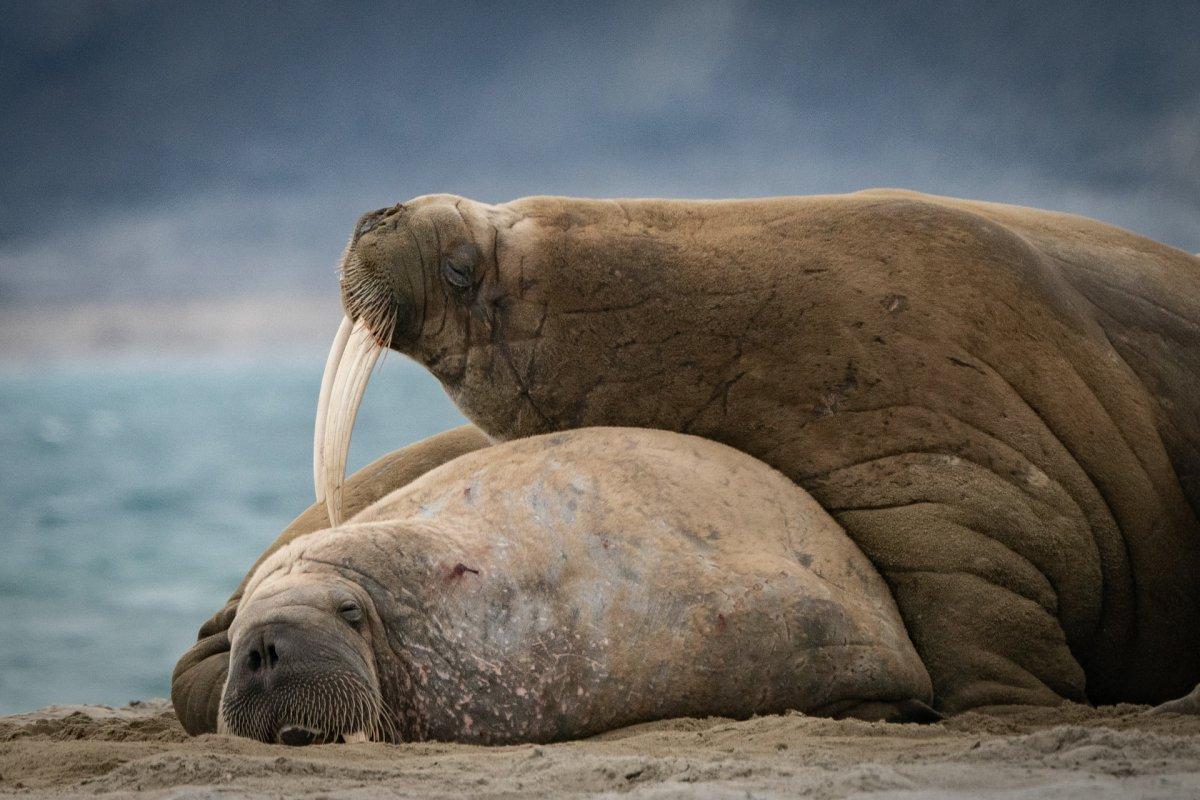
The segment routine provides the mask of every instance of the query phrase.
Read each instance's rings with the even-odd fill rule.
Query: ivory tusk
[[[353,326],[352,320],[348,317],[343,317],[329,353],[322,378],[315,421],[313,463],[313,473],[316,502],[320,503],[326,500],[322,481],[323,469],[323,446],[329,402],[337,369],[343,354]]]
[[[319,400],[314,445],[314,464],[317,496],[324,500],[331,527],[342,523],[341,495],[348,452],[354,423],[373,368],[382,351],[362,319],[352,325],[343,345],[338,347],[344,331],[350,324],[348,319],[343,322],[333,346],[322,383],[323,392],[332,366],[333,374],[327,396]],[[339,359],[332,358],[340,348]]]

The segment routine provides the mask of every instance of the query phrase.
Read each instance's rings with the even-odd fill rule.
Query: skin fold
[[[835,521],[804,490],[756,459],[710,440],[656,430],[592,428],[494,445],[456,458],[369,506],[340,527],[299,537],[267,557],[251,575],[229,632],[232,647],[218,730],[268,741],[353,739],[434,740],[502,744],[578,738],[639,722],[680,716],[746,717],[792,709],[840,716],[910,718],[932,698],[932,687],[883,579]]]
[[[475,425],[498,441],[595,425],[648,427],[702,435],[764,460],[804,488],[835,518],[881,573],[933,682],[935,706],[949,712],[986,705],[1070,700],[1159,702],[1186,694],[1200,679],[1200,304],[1200,259],[1099,222],[1051,212],[882,190],[849,195],[736,201],[604,200],[533,197],[493,206],[450,195],[428,196],[363,216],[343,260],[343,302],[350,319],[364,322],[378,341],[426,365]]]
[[[201,626],[198,642],[180,658],[173,672],[171,696],[176,712],[185,730],[194,735],[216,731],[222,691],[227,679],[230,647],[228,629],[236,618],[238,606],[250,577],[264,560],[297,538],[329,527],[324,506],[315,504],[295,519],[261,555],[223,608]],[[353,475],[345,484],[344,499],[348,513],[352,515],[394,490],[402,487],[431,470],[461,455],[491,445],[490,440],[474,426],[466,425],[436,435],[382,457]]]

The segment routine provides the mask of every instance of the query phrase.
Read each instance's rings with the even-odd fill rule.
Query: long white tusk
[[[341,523],[341,493],[353,427],[372,370],[382,351],[364,322],[360,320],[354,324],[335,369],[335,373],[326,403],[323,430],[316,446],[320,448],[320,472],[317,482],[317,495],[323,497],[331,526],[335,526]]]
[[[316,502],[321,503],[326,498],[322,481],[323,469],[323,443],[326,427],[326,419],[335,376],[353,326],[352,319],[344,316],[330,350],[322,378],[315,421],[313,463],[313,474]]]

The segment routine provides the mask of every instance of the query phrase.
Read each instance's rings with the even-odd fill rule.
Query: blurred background
[[[840,192],[883,185],[1037,206],[1094,216],[1193,252],[1200,250],[1200,11],[1196,3],[636,3],[70,2],[0,2],[0,714],[56,703],[118,703],[167,693],[172,665],[264,546],[311,501],[311,425],[324,356],[339,319],[335,264],[358,213],[422,194],[448,191],[491,202],[527,195],[727,197]],[[394,354],[371,384],[351,451],[351,468],[462,420],[434,380]]]

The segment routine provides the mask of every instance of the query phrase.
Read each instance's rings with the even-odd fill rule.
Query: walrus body
[[[486,433],[501,440],[593,425],[625,425],[688,432],[728,444],[771,464],[803,487],[838,521],[884,576],[933,682],[936,706],[947,711],[1006,703],[1161,701],[1184,694],[1200,679],[1200,293],[1200,260],[1106,225],[1067,215],[879,190],[844,196],[735,201],[606,201],[537,197],[491,206],[448,195],[425,197],[362,217],[343,261],[345,310],[382,345],[406,353],[433,371],[462,411]]]
[[[232,654],[221,710],[221,730],[271,741],[300,742],[363,738],[497,743],[558,740],[663,717],[720,715],[740,717],[789,709],[873,717],[924,704],[933,696],[929,678],[906,633],[888,588],[866,558],[812,498],[780,474],[755,459],[712,441],[662,431],[596,428],[501,444],[454,459],[369,507],[338,528],[306,535],[267,557],[250,577],[231,628]]]

